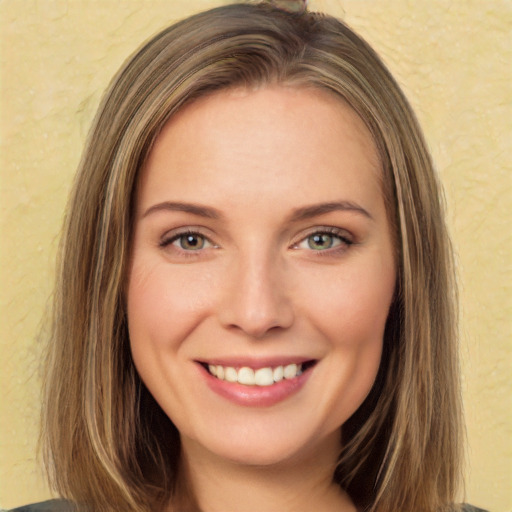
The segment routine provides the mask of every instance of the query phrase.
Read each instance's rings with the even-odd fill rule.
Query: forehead
[[[169,120],[155,141],[141,175],[139,200],[145,202],[148,196],[155,199],[165,193],[163,183],[173,183],[175,189],[187,194],[198,194],[198,183],[211,194],[223,190],[228,193],[240,192],[250,187],[270,196],[278,192],[286,193],[287,187],[306,187],[303,195],[314,193],[315,188],[324,193],[343,174],[346,187],[364,181],[381,189],[380,183],[382,174],[379,155],[371,135],[365,124],[348,104],[333,93],[314,88],[273,86],[253,90],[242,88],[223,90],[201,98],[188,105]]]
[[[176,113],[162,129],[160,136],[179,127],[183,128],[190,125],[199,118],[201,126],[204,130],[217,130],[220,123],[228,120],[234,125],[249,127],[252,119],[262,130],[273,123],[276,117],[292,121],[301,132],[302,140],[312,139],[339,125],[340,120],[350,125],[350,130],[343,133],[344,137],[352,139],[365,146],[368,158],[374,158],[371,164],[378,168],[380,164],[373,138],[364,122],[350,105],[339,95],[330,90],[317,87],[279,84],[251,88],[239,87],[218,90],[194,100]],[[231,134],[233,138],[242,138],[247,134],[236,129]],[[257,116],[254,115],[254,108],[257,108]],[[296,131],[292,135],[298,135]]]

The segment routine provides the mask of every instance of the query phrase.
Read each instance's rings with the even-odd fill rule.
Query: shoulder
[[[63,500],[51,500],[23,506],[13,509],[9,512],[74,512],[75,508],[70,501]]]
[[[51,500],[47,501],[19,507],[10,511],[11,512],[74,512],[75,508],[70,501],[63,500]],[[465,503],[461,508],[461,512],[486,512],[485,510]]]
[[[463,504],[461,508],[461,512],[488,512],[483,509],[467,504]]]

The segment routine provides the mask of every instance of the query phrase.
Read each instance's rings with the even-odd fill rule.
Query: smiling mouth
[[[278,383],[284,380],[293,380],[301,375],[316,364],[316,360],[313,360],[302,363],[294,363],[283,365],[254,369],[246,366],[238,368],[228,366],[200,363],[210,374],[217,379],[231,383],[236,383],[248,386],[253,386],[268,387]]]

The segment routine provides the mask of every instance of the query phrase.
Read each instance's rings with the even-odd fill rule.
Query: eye
[[[320,252],[329,250],[330,249],[345,248],[353,243],[345,231],[334,228],[327,229],[316,231],[312,233],[299,242],[295,247],[299,249],[306,249]]]
[[[194,233],[190,233],[181,235],[173,242],[176,244],[182,249],[187,250],[199,250],[204,248],[207,243],[206,239],[202,236]]]
[[[163,248],[172,245],[175,247],[184,251],[191,252],[198,251],[214,246],[205,236],[196,232],[188,231],[183,233],[179,233],[164,239],[160,244]]]
[[[330,234],[322,233],[317,233],[306,238],[308,248],[315,250],[322,250],[329,249],[336,245],[340,243],[340,240]]]

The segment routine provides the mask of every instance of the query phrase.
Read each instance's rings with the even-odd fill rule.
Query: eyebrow
[[[176,211],[190,213],[201,217],[214,219],[218,219],[222,217],[219,211],[213,208],[197,205],[198,204],[179,202],[174,202],[164,201],[166,202],[159,203],[152,206],[145,211],[142,217],[144,218],[153,213],[161,211]]]
[[[336,201],[316,204],[295,209],[290,217],[290,222],[295,222],[305,220],[336,211],[348,211],[357,213],[373,220],[372,215],[365,209],[359,205],[350,201]],[[144,218],[153,213],[161,211],[176,211],[190,213],[205,218],[217,219],[222,218],[222,214],[216,209],[191,203],[166,201],[152,206],[145,211],[142,217]]]
[[[291,216],[291,221],[293,222],[305,220],[325,214],[337,211],[348,211],[360,214],[372,220],[374,219],[371,214],[365,209],[359,205],[350,201],[338,201],[334,202],[321,203],[295,209]]]

